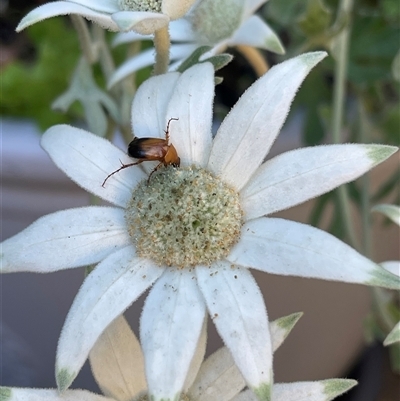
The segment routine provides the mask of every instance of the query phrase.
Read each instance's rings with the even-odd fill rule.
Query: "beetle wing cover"
[[[165,139],[155,138],[136,138],[128,145],[128,153],[131,157],[139,159],[150,160],[159,160],[163,159],[168,149],[168,145]]]

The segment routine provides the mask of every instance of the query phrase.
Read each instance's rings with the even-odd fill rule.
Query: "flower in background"
[[[69,312],[59,341],[56,360],[56,377],[59,389],[64,392],[75,378],[96,341],[108,325],[151,286],[141,317],[140,334],[144,355],[149,396],[155,401],[177,398],[183,389],[208,311],[247,385],[262,400],[270,400],[272,392],[272,349],[267,313],[262,295],[248,268],[254,268],[268,273],[309,277],[400,289],[399,279],[328,233],[304,224],[265,216],[311,199],[359,176],[398,150],[392,146],[347,144],[304,148],[285,153],[263,163],[284,122],[296,92],[309,71],[327,55],[323,51],[301,55],[273,67],[245,92],[222,123],[213,140],[211,131],[214,90],[214,71],[211,63],[201,63],[181,73],[176,72],[152,77],[139,87],[132,105],[132,128],[136,137],[164,137],[168,121],[173,118],[170,128],[170,138],[180,158],[180,168],[162,168],[148,180],[148,174],[156,164],[148,162],[125,169],[109,177],[103,188],[102,183],[109,174],[133,160],[108,141],[83,130],[67,126],[54,126],[43,135],[42,145],[59,168],[82,187],[117,207],[94,206],[62,211],[41,218],[19,234],[3,242],[1,270],[5,272],[31,271],[46,272],[97,264],[82,285]]]
[[[18,32],[35,23],[51,17],[63,15],[75,14],[83,17],[98,24],[104,28],[113,31],[128,31],[132,30],[142,34],[150,34],[167,25],[172,20],[180,18],[188,11],[196,0],[82,0],[68,0],[66,1],[55,1],[39,6],[26,15],[21,21],[17,28]]]
[[[259,65],[265,63],[255,48],[266,50],[279,54],[284,54],[284,49],[277,35],[262,18],[253,14],[268,0],[202,0],[182,19],[171,22],[170,27],[171,44],[170,55],[171,61],[176,62],[171,65],[171,69],[175,68],[193,52],[198,46],[211,46],[210,50],[204,57],[222,53],[229,47],[235,47],[245,55],[253,65],[260,76],[267,71],[261,66],[261,72],[257,70]],[[154,49],[147,49],[122,64],[114,73],[109,82],[110,87],[141,68],[152,65],[154,61]],[[114,45],[153,38],[151,36],[145,37],[135,32],[119,33],[114,40]]]
[[[114,320],[98,339],[90,354],[90,361],[93,374],[105,397],[83,390],[68,390],[61,395],[55,389],[0,388],[1,401],[132,401],[147,400],[143,353],[138,340],[124,318],[120,316]],[[255,400],[254,395],[248,390],[241,392],[245,387],[245,382],[226,347],[220,348],[203,362],[206,340],[206,331],[204,326],[200,339],[185,382],[183,399],[194,401],[236,401]],[[273,388],[273,401],[301,401],[301,394],[314,397],[303,399],[309,401],[329,401],[356,385],[356,381],[343,379],[331,379],[318,382],[304,382],[280,384],[275,384]],[[271,338],[274,351],[279,347],[290,332],[302,314],[298,313],[278,319],[270,324]]]

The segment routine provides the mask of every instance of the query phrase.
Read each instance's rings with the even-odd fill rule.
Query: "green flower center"
[[[138,11],[147,12],[145,11],[153,12],[157,12],[161,13],[161,10],[162,0],[118,0],[118,4],[119,4],[121,10],[126,11]]]
[[[218,42],[231,37],[241,24],[244,4],[244,0],[202,0],[199,4],[193,11],[190,16],[193,28],[199,38],[204,44],[213,45],[218,43]]]
[[[209,265],[215,261],[226,257],[235,243],[239,240],[243,214],[240,205],[239,196],[236,192],[206,170],[194,166],[185,168],[175,168],[171,166],[163,169],[153,175],[150,181],[145,180],[136,187],[126,208],[125,216],[129,233],[136,247],[138,255],[144,258],[150,258],[160,265],[175,266],[179,268],[192,267],[196,265]]]

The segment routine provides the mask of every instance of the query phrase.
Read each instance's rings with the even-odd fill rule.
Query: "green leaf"
[[[49,105],[59,93],[67,88],[69,77],[79,55],[79,47],[75,32],[65,24],[65,20],[57,19],[49,19],[31,27],[25,32],[34,44],[36,52],[36,61],[29,65],[18,60],[2,69],[2,84],[0,102],[0,111],[2,115],[33,118],[37,121],[42,129],[58,123],[67,122],[77,117],[78,113],[76,109],[71,111],[67,116],[55,112],[50,109]]]
[[[392,77],[391,69],[393,60],[399,48],[399,40],[400,30],[398,26],[393,26],[387,23],[384,19],[378,17],[368,17],[358,18],[354,21],[351,38],[350,47],[348,73],[349,78],[353,83],[360,84],[369,84],[377,80],[385,79],[390,80]]]
[[[211,56],[207,58],[200,60],[204,54],[211,50],[211,46],[202,46],[198,48],[185,60],[183,62],[177,70],[177,71],[181,73],[193,66],[199,63],[204,62],[210,62],[214,65],[214,70],[216,71],[222,68],[231,62],[233,58],[233,56],[227,53],[223,53],[215,56]]]

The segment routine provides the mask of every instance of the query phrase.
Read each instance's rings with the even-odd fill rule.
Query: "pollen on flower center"
[[[122,10],[126,11],[157,12],[161,12],[161,6],[162,0],[118,0],[118,3],[121,9]]]
[[[232,246],[239,240],[243,214],[240,206],[239,195],[219,179],[206,170],[194,166],[180,169],[169,166],[154,174],[149,183],[145,180],[134,189],[131,199],[126,208],[125,216],[129,233],[137,249],[138,256],[149,258],[161,265],[174,266],[179,268],[192,267],[200,264],[207,265],[228,255]]]

